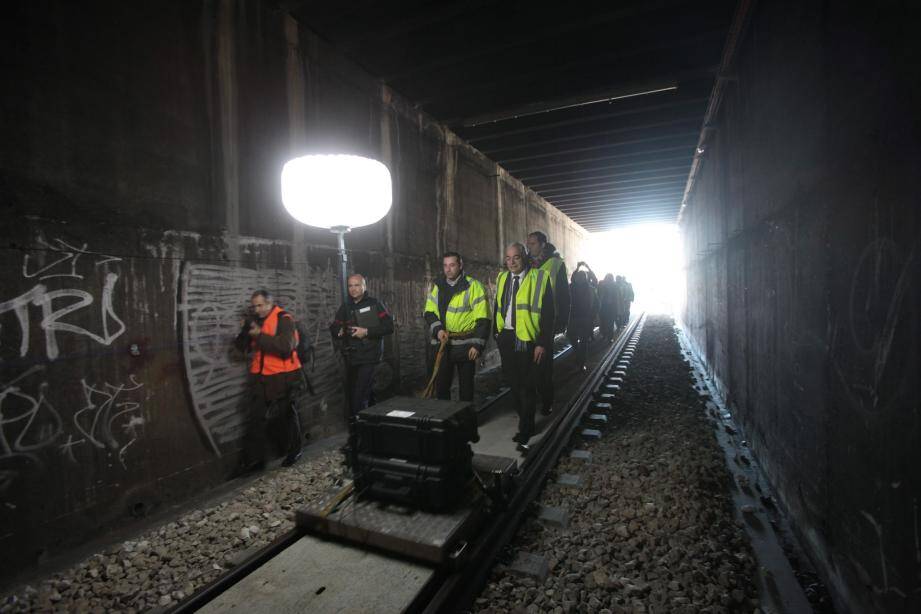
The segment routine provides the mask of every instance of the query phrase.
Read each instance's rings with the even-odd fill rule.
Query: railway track
[[[615,344],[593,373],[585,380],[576,396],[571,398],[565,409],[551,427],[551,431],[529,455],[522,469],[522,478],[507,510],[497,516],[471,548],[469,558],[462,568],[444,577],[438,589],[426,603],[418,605],[416,611],[431,614],[454,611],[467,607],[481,590],[494,561],[502,549],[513,537],[523,514],[540,491],[550,471],[554,468],[560,455],[569,444],[577,427],[592,405],[600,395],[598,389],[621,358],[628,346],[635,346],[646,315],[641,314],[618,338]]]
[[[523,460],[515,477],[515,487],[505,507],[490,514],[474,538],[459,543],[446,564],[429,567],[414,594],[395,610],[411,613],[433,613],[462,611],[468,607],[479,593],[494,562],[504,546],[511,540],[530,503],[536,498],[561,454],[569,445],[584,417],[589,413],[599,413],[611,406],[605,402],[614,398],[620,377],[614,373],[628,364],[645,320],[645,314],[632,321],[555,417],[541,438]],[[252,594],[252,587],[242,588],[258,573],[271,574],[270,564],[294,550],[307,533],[301,526],[280,536],[237,566],[174,607],[169,612],[224,611],[233,600],[227,595],[235,591],[241,593],[236,604],[246,604],[247,611],[278,613],[278,604],[259,605],[259,595]],[[362,549],[359,545],[333,540],[334,548]],[[371,586],[358,582],[352,590],[381,590],[380,586]],[[394,558],[394,565],[407,565],[404,553]],[[327,593],[325,603],[344,603],[348,598],[336,601]],[[554,355],[556,360],[568,353],[569,348],[563,348]],[[326,584],[311,591],[317,596],[327,590]],[[501,393],[490,399],[489,404],[498,402]],[[272,580],[265,580],[261,585],[271,588]],[[304,581],[305,591],[311,588],[310,582]],[[371,595],[365,597],[372,603],[375,598]],[[297,582],[293,577],[285,582]]]

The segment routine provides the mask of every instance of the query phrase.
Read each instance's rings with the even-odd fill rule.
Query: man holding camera
[[[265,464],[265,450],[270,430],[274,431],[276,443],[285,448],[284,466],[290,466],[300,457],[302,436],[295,398],[297,392],[303,384],[300,360],[295,350],[298,341],[294,318],[275,304],[272,294],[265,290],[258,290],[251,295],[251,306],[254,316],[245,320],[235,341],[238,351],[252,353],[250,364],[251,390],[250,406],[252,413],[245,442],[243,470],[264,468]]]
[[[348,277],[347,283],[349,299],[340,306],[330,327],[330,331],[334,339],[340,342],[347,369],[346,381],[347,404],[349,408],[349,415],[353,416],[370,404],[375,370],[383,355],[383,337],[392,334],[394,330],[392,317],[386,307],[378,300],[368,295],[366,280],[362,275],[355,274]]]

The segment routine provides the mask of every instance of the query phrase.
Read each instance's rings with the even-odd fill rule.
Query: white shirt
[[[504,320],[504,330],[512,330],[512,313],[515,308],[516,302],[516,296],[510,296],[508,307]],[[521,279],[525,272],[524,270],[518,274],[510,274],[508,292],[511,293],[514,286],[515,280],[518,280],[519,289],[520,289]]]

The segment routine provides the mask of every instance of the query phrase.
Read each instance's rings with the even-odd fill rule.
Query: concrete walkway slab
[[[538,520],[549,526],[560,528],[567,528],[569,525],[569,515],[566,509],[559,507],[555,507],[541,506],[538,516]]]
[[[583,484],[582,476],[574,474],[561,474],[558,478],[556,483],[561,486],[578,488],[582,486]]]
[[[512,564],[508,568],[508,572],[520,576],[532,578],[539,583],[543,583],[549,575],[549,563],[545,557],[531,553],[522,551],[518,553]]]
[[[422,565],[392,558],[340,544],[306,536],[248,576],[199,611],[208,613],[243,612],[250,614],[282,614],[308,612],[316,614],[348,613],[352,614],[402,612],[435,573],[432,569]]]

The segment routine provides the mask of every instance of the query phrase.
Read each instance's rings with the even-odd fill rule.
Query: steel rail
[[[446,576],[431,599],[421,606],[414,606],[408,611],[435,614],[459,611],[469,606],[480,592],[494,561],[503,547],[514,537],[525,511],[542,489],[547,475],[556,466],[559,456],[568,444],[595,391],[621,355],[628,342],[645,318],[644,312],[619,336],[615,345],[590,377],[585,380],[562,414],[548,428],[548,435],[536,445],[523,464],[523,478],[508,508],[493,520],[490,526],[479,535],[476,543],[471,545],[469,557],[461,569]]]
[[[170,614],[186,614],[196,611],[215,599],[251,573],[292,545],[307,533],[302,530],[295,528],[280,535],[271,542],[248,557],[235,567],[206,584],[187,598],[166,611]],[[506,387],[487,399],[477,410],[478,414],[488,410],[511,391]],[[553,360],[559,360],[572,353],[572,345],[567,343],[554,352]],[[557,339],[564,336],[558,334]]]
[[[271,542],[248,557],[238,565],[201,588],[186,599],[167,611],[171,614],[184,614],[194,612],[219,596],[254,571],[292,545],[303,536],[304,532],[296,528],[280,535]]]

